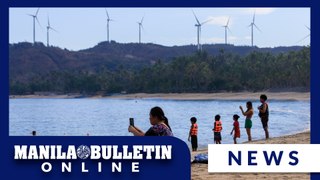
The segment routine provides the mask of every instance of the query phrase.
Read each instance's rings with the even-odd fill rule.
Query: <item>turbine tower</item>
[[[144,17],[143,17],[140,22],[137,22],[139,26],[139,45],[141,42],[141,29],[143,29],[143,23]]]
[[[229,23],[230,17],[229,17],[227,22],[225,26],[221,26],[225,29],[225,44],[227,44],[228,43],[227,38],[227,32],[230,31],[231,33],[231,31],[229,27]]]
[[[47,27],[47,47],[49,47],[49,31],[52,30],[56,32],[57,32],[52,26],[51,28],[49,17],[48,15],[48,20],[47,24],[48,22],[46,29]]]
[[[108,13],[107,9],[105,9],[107,17],[107,42],[110,42],[109,29],[109,22],[114,20],[110,18]]]
[[[38,13],[40,8],[38,8],[35,14],[27,14],[33,18],[33,44],[35,44],[35,38],[36,34],[35,29],[35,23],[36,19],[39,25],[40,26],[41,26],[37,17]]]
[[[197,28],[197,50],[200,51],[202,50],[201,41],[200,43],[201,33],[201,29],[202,25],[203,25],[208,22],[212,20],[213,19],[210,19],[201,23],[200,22],[197,17],[195,13],[193,12],[195,11],[192,11],[194,16],[196,20],[196,24],[195,25]]]
[[[253,39],[253,33],[254,27],[261,32],[261,31],[257,26],[255,23],[255,13],[254,11],[253,19],[251,23],[248,27],[251,27],[251,45],[253,48],[253,41],[254,37]]]

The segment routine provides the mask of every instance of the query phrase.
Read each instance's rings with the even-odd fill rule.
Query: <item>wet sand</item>
[[[301,180],[305,179],[306,180],[310,179],[310,173],[234,173],[230,174],[226,173],[214,173],[208,174],[208,164],[191,164],[191,179],[197,180],[214,179],[218,180],[225,179],[234,179],[239,180],[250,179],[284,179]],[[310,144],[310,131],[307,132],[299,133],[297,134],[279,137],[272,138],[268,140],[259,140],[250,142],[250,143],[246,142],[244,143],[253,144]],[[192,159],[195,154],[203,153],[207,153],[207,149],[203,149],[205,150],[200,150],[196,152],[191,152]]]
[[[95,96],[73,95],[46,95],[48,96],[42,95],[11,95],[10,98],[60,98],[64,99],[73,98],[98,98],[119,99],[153,99],[176,100],[257,100],[261,94],[266,94],[269,100],[299,100],[301,101],[306,100],[310,100],[310,92],[254,92],[256,93],[248,92],[240,92],[234,93],[228,92],[226,93],[163,93],[149,94],[145,93],[127,94],[119,94],[107,96]]]
[[[143,93],[133,94],[121,95],[109,96],[108,98],[132,99],[136,99],[155,98],[162,99],[183,100],[254,100],[259,98],[261,94],[267,94],[268,98],[271,100],[309,100],[310,98],[310,93],[308,92],[259,92],[253,93],[249,92],[231,93],[227,92],[229,93],[175,93],[163,94],[159,93],[155,94],[147,94]]]

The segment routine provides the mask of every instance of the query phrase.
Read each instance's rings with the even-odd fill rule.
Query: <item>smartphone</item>
[[[134,118],[129,118],[130,126],[134,126]]]

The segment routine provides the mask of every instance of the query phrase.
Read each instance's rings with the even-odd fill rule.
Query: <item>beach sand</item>
[[[107,98],[133,99],[156,98],[162,99],[183,100],[255,100],[259,98],[261,94],[267,94],[269,100],[309,100],[310,98],[310,92],[258,92],[254,93],[248,92],[244,92],[234,93],[228,92],[226,93],[175,93],[161,94],[163,93],[151,94],[140,93],[134,94],[129,94],[110,96]]]
[[[119,99],[149,99],[154,98],[154,99],[177,100],[257,100],[261,94],[267,94],[269,100],[310,100],[310,92],[254,92],[256,93],[248,92],[239,92],[235,93],[229,92],[224,93],[163,93],[149,94],[145,93],[127,94],[120,94],[108,96],[93,96],[71,95],[50,95],[46,96],[42,95],[11,95],[10,98],[60,98],[64,99],[71,98],[98,98]]]
[[[234,173],[230,174],[226,173],[214,173],[208,174],[208,164],[201,164],[195,163],[197,164],[191,164],[191,179],[196,180],[214,179],[218,180],[225,179],[234,179],[239,180],[250,179],[290,179],[295,180],[310,179],[310,173]],[[266,140],[261,140],[253,141],[247,144],[310,144],[310,131],[307,132],[305,132],[292,135],[273,138]],[[207,149],[203,150],[200,150],[196,152],[191,152],[192,160],[195,154],[203,153],[207,153]]]

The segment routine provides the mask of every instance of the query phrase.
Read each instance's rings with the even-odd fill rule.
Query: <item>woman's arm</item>
[[[267,108],[267,105],[268,104],[264,103],[262,109],[260,109],[258,110],[262,113],[265,113]]]
[[[253,114],[253,113],[252,109],[248,111],[244,112],[244,111],[241,105],[240,108],[240,109],[243,115],[246,116],[252,116]]]
[[[132,133],[133,134],[135,135],[133,136],[144,136],[145,134],[143,131],[138,128],[133,126],[129,126],[128,131]]]
[[[245,113],[242,107],[242,106],[239,107],[243,115],[246,116],[247,115],[246,112]]]

